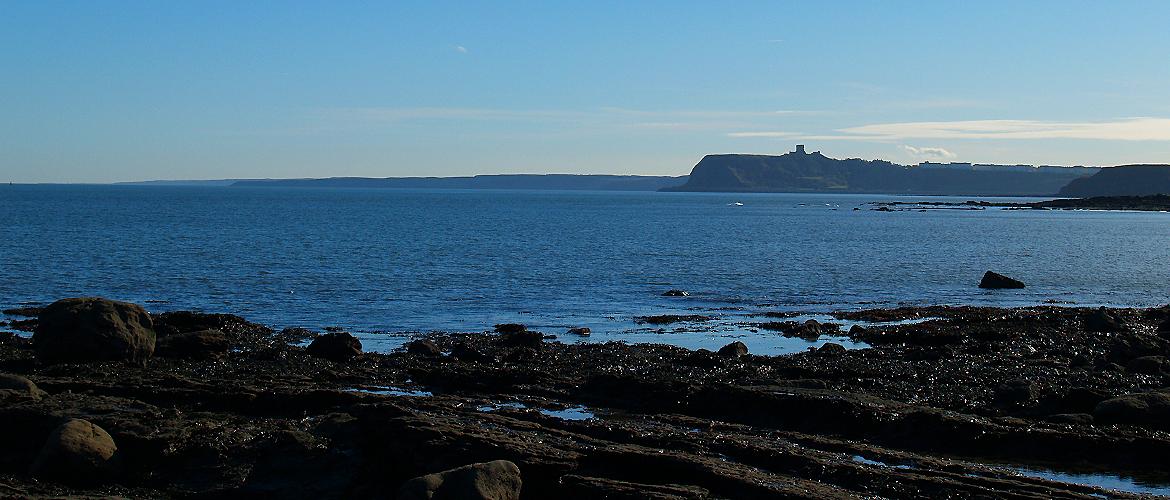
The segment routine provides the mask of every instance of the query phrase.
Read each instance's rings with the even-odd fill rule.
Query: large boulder
[[[505,460],[498,460],[490,462],[473,464],[445,471],[414,478],[403,484],[398,493],[398,500],[455,499],[519,500],[522,483],[519,469],[516,464]]]
[[[347,332],[331,332],[319,336],[313,340],[307,348],[306,353],[312,356],[326,359],[337,362],[345,362],[362,354],[362,345],[359,339]]]
[[[219,330],[204,330],[194,332],[180,333],[159,337],[156,342],[156,355],[162,357],[197,359],[210,359],[222,357],[229,351],[231,344],[225,333]]]
[[[736,341],[723,346],[718,350],[718,354],[721,356],[738,358],[748,354],[750,352],[744,342]]]
[[[1020,281],[988,270],[983,276],[978,286],[985,289],[1020,289],[1025,288],[1025,284]]]
[[[117,478],[121,472],[121,461],[118,449],[112,437],[102,428],[88,421],[80,419],[71,419],[58,427],[50,434],[31,467],[30,473],[36,477],[74,485],[85,486],[105,483]]]
[[[1083,322],[1086,331],[1095,332],[1117,332],[1122,330],[1124,326],[1123,322],[1112,314],[1111,314],[1105,307],[1101,307],[1085,315]]]
[[[32,341],[37,357],[45,362],[124,361],[142,365],[154,353],[156,337],[150,315],[138,305],[101,298],[90,297],[62,299],[48,306],[41,313]]]
[[[48,394],[44,391],[40,389],[30,380],[22,376],[7,374],[0,374],[0,401],[10,399],[39,400]]]
[[[1162,392],[1145,392],[1125,395],[1100,402],[1094,410],[1093,414],[1096,422],[1104,424],[1131,424],[1147,426],[1162,429],[1170,429],[1170,393]]]

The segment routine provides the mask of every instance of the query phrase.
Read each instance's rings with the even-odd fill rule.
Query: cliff
[[[1145,196],[1159,194],[1170,194],[1170,165],[1144,164],[1146,165],[1126,165],[1102,169],[1094,175],[1074,180],[1058,192],[1059,196],[1080,198],[1087,197],[1116,196]]]
[[[670,191],[755,192],[823,192],[940,195],[1023,196],[1046,196],[1054,194],[1071,181],[1096,172],[1097,168],[1075,167],[1035,167],[970,165],[920,166],[905,166],[881,160],[835,159],[820,154],[795,152],[779,156],[753,155],[708,155],[694,167],[686,184],[662,190]]]

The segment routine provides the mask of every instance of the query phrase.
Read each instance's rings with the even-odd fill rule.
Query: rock
[[[1038,394],[1038,388],[1034,382],[1022,379],[1013,380],[1001,385],[996,389],[995,396],[996,403],[1003,406],[1025,406],[1036,399]]]
[[[812,341],[818,340],[822,333],[822,326],[817,320],[809,319],[793,331],[787,333],[786,335],[793,336]]]
[[[713,319],[712,317],[700,315],[677,315],[670,314],[666,315],[656,315],[640,317],[636,317],[635,321],[639,323],[645,323],[659,325],[680,322],[701,322]]]
[[[314,339],[306,349],[306,353],[312,356],[326,359],[337,362],[345,362],[362,354],[362,345],[359,339],[347,332],[329,332],[321,335]]]
[[[991,271],[987,271],[982,278],[978,286],[985,289],[1020,289],[1025,288],[1025,284],[1020,281]]]
[[[196,359],[210,359],[222,357],[229,351],[231,345],[225,333],[219,330],[204,330],[193,332],[174,334],[158,338],[156,342],[156,355],[162,357]]]
[[[7,374],[0,374],[0,400],[6,400],[12,398],[27,399],[37,401],[48,394],[39,388],[30,380],[22,376]]]
[[[405,346],[406,352],[417,355],[426,356],[441,356],[442,354],[441,350],[431,341],[427,339],[419,339],[407,343]]]
[[[1093,413],[1096,422],[1103,424],[1131,424],[1147,426],[1162,429],[1170,429],[1170,393],[1162,392],[1148,392],[1146,393],[1136,393],[1105,400],[1097,405]]]
[[[839,355],[843,354],[847,352],[846,348],[840,344],[831,342],[828,342],[823,345],[817,350],[818,354],[827,355]]]
[[[86,486],[105,483],[117,478],[121,472],[121,458],[113,438],[102,428],[88,421],[80,419],[71,419],[58,427],[51,433],[31,466],[30,473],[36,477],[73,485]]]
[[[1144,356],[1133,359],[1126,365],[1126,369],[1129,373],[1155,375],[1161,374],[1164,371],[1167,364],[1167,359],[1163,356]]]
[[[1048,422],[1055,423],[1081,425],[1090,425],[1094,423],[1094,418],[1091,414],[1083,413],[1071,413],[1067,414],[1055,414],[1045,417],[1044,420]]]
[[[33,345],[39,359],[45,362],[123,361],[142,365],[154,353],[156,337],[150,315],[139,305],[93,297],[64,299],[47,306],[40,316],[38,325],[33,336]]]
[[[731,357],[735,357],[737,358],[748,354],[748,347],[742,342],[736,341],[719,348],[718,353],[720,356]]]
[[[567,332],[568,334],[582,336],[590,336],[591,332],[590,328],[586,327],[577,327],[575,328],[570,328]]]
[[[21,307],[6,309],[2,311],[3,314],[11,316],[34,317],[39,316],[44,309],[43,307],[38,307],[30,306],[28,307]]]
[[[475,362],[484,360],[486,356],[483,352],[465,342],[459,342],[454,344],[451,351],[451,357],[462,361]]]
[[[503,334],[516,333],[523,332],[527,330],[526,326],[522,324],[510,323],[506,323],[504,324],[498,324],[494,325],[495,332]]]
[[[403,484],[398,493],[398,500],[456,499],[519,500],[522,483],[519,469],[513,462],[502,460],[473,464],[445,471],[414,478]]]
[[[1118,335],[1110,341],[1109,357],[1111,361],[1125,363],[1134,358],[1157,355],[1161,355],[1170,351],[1170,342],[1157,336],[1133,334],[1129,335]]]
[[[1170,318],[1161,322],[1157,328],[1157,332],[1160,336],[1165,337],[1170,336]]]
[[[1083,322],[1085,330],[1092,332],[1116,332],[1121,331],[1123,327],[1123,323],[1107,311],[1104,307],[1100,308],[1087,314],[1084,318]]]
[[[662,296],[673,297],[687,297],[691,294],[683,290],[677,289],[672,289],[663,293]]]
[[[848,334],[852,337],[858,337],[868,334],[869,330],[863,326],[857,324],[853,324],[848,331]]]
[[[520,347],[539,347],[543,341],[543,335],[537,331],[523,331],[500,334],[505,345]]]

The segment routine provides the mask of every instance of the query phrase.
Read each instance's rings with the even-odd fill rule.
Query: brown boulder
[[[7,374],[0,374],[0,400],[12,398],[39,400],[48,394],[39,388],[30,380],[22,376]]]
[[[398,500],[451,499],[519,500],[522,483],[519,469],[513,462],[502,460],[473,464],[445,471],[414,478],[403,484],[398,493]]]
[[[154,353],[156,337],[150,315],[139,305],[99,298],[66,298],[47,306],[41,314],[32,342],[39,359],[46,362],[124,361],[141,365]]]
[[[49,436],[31,467],[30,473],[34,476],[63,483],[84,486],[104,483],[115,479],[121,472],[121,462],[117,447],[111,436],[102,428],[88,421],[80,419],[71,419],[55,429]]]
[[[735,357],[737,358],[748,354],[748,348],[743,342],[735,341],[724,346],[718,350],[718,355],[729,357]]]

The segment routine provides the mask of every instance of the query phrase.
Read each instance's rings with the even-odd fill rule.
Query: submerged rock
[[[1025,288],[1025,284],[1020,281],[988,270],[983,276],[978,286],[985,289],[1020,289]]]
[[[48,394],[39,388],[30,380],[22,376],[7,374],[0,374],[0,400],[5,400],[11,398],[39,400]]]
[[[591,333],[591,329],[587,327],[577,327],[575,328],[570,328],[567,332],[568,334],[582,336],[589,336]]]
[[[138,305],[101,298],[65,298],[48,306],[41,314],[33,339],[33,345],[38,357],[45,362],[121,361],[142,364],[154,354],[156,337],[150,315]]]
[[[117,446],[111,436],[102,428],[86,420],[72,418],[55,429],[49,436],[31,467],[30,474],[36,477],[73,485],[85,486],[106,483],[120,476],[122,466]]]
[[[698,315],[651,315],[653,316],[636,317],[635,322],[659,325],[680,322],[702,322],[714,319],[708,316]]]
[[[522,483],[519,467],[511,461],[498,460],[490,462],[473,464],[445,471],[414,478],[403,484],[398,493],[398,500],[453,499],[519,500]]]
[[[337,362],[345,362],[362,354],[362,345],[359,339],[347,332],[332,332],[321,335],[314,339],[306,349],[306,353],[312,356],[326,359]]]
[[[689,293],[683,290],[677,289],[672,289],[663,293],[662,296],[673,297],[686,297],[690,295]]]
[[[718,355],[729,357],[735,357],[737,358],[748,354],[749,352],[747,346],[742,342],[736,341],[721,347],[718,351]]]

